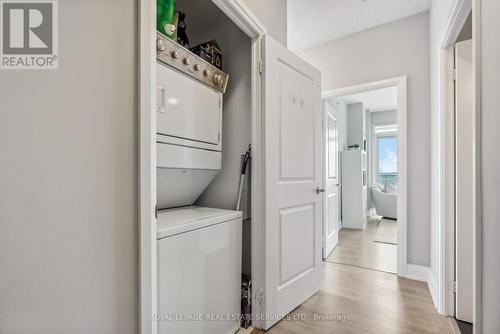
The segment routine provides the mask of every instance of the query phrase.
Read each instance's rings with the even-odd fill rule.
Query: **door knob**
[[[317,194],[319,194],[325,192],[325,189],[318,187],[317,186],[315,190]]]

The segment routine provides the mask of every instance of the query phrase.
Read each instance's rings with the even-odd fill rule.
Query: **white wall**
[[[500,160],[498,144],[500,143],[500,133],[499,129],[500,119],[499,107],[500,103],[500,41],[498,37],[500,29],[500,22],[497,17],[500,12],[500,2],[496,0],[481,0],[481,53],[482,117],[482,170],[482,196],[483,200],[482,209],[482,252],[483,256],[482,291],[482,307],[483,315],[482,320],[483,334],[489,334],[500,333],[500,295],[498,287],[500,280],[500,226],[498,218],[498,207],[500,196]]]
[[[287,46],[287,0],[243,0],[251,10],[265,26],[269,35],[283,45]]]
[[[390,23],[306,50],[300,55],[322,71],[323,84],[321,89],[328,90],[405,75],[408,75],[408,262],[414,264],[428,266],[430,262],[430,146],[429,75],[429,13],[423,13]]]
[[[81,1],[59,0],[59,69],[52,71],[1,71],[0,78],[0,250],[0,333],[97,333],[138,333],[138,229],[137,74],[137,2],[133,0]]]

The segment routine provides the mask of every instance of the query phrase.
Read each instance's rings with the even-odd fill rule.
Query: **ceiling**
[[[363,107],[371,112],[384,111],[389,110],[393,110],[397,109],[397,87],[388,87],[390,88],[379,89],[361,93],[344,96],[342,98],[343,101],[348,104],[359,103],[363,103]]]
[[[298,51],[322,44],[326,42],[368,29],[429,10],[431,0],[288,0],[287,11],[288,47],[294,51]]]

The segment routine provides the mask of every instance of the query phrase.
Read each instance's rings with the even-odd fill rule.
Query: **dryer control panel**
[[[164,64],[168,65],[181,72],[212,88],[220,92],[225,93],[227,86],[229,75],[199,57],[187,49],[178,44],[157,31],[157,60]]]

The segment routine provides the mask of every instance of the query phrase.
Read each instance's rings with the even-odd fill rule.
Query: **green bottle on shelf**
[[[174,6],[175,0],[157,0],[157,30],[173,40],[177,40],[177,27],[175,23],[174,14]]]

